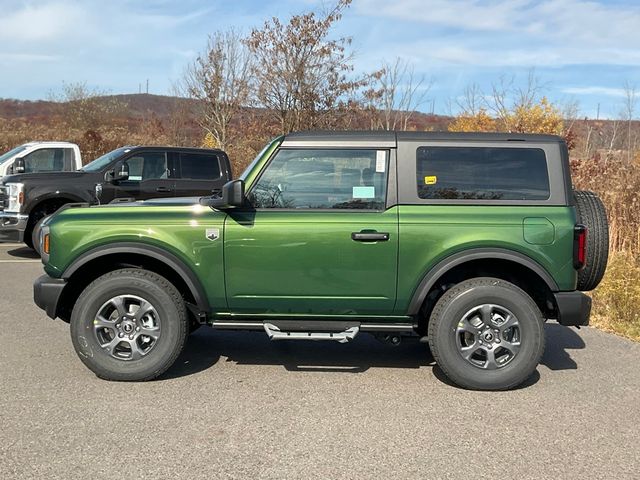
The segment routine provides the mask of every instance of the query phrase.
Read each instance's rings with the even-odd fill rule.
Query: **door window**
[[[24,156],[25,164],[25,173],[61,171],[70,171],[75,169],[74,161],[75,157],[74,150],[70,148],[46,148],[39,149]]]
[[[388,161],[387,150],[357,149],[284,149],[279,151],[267,167],[248,196],[250,203],[256,208],[313,209],[357,209],[384,210],[386,197]]]
[[[165,179],[169,178],[169,172],[166,152],[142,152],[133,156],[126,161],[129,168],[129,181],[143,181],[155,179]]]
[[[181,179],[213,180],[221,178],[220,164],[218,156],[214,154],[198,153],[179,153],[179,158],[181,169]]]

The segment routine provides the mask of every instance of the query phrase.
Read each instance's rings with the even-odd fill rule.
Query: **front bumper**
[[[35,280],[33,288],[34,288],[34,301],[38,307],[45,311],[50,318],[55,319],[57,316],[58,303],[63,290],[67,283],[65,279],[59,279],[53,278],[47,275],[43,275]]]
[[[5,241],[22,242],[24,237],[24,233],[26,229],[29,217],[30,216],[17,213],[11,213],[0,211],[0,241]]]
[[[591,298],[579,291],[573,291],[571,292],[558,292],[554,293],[558,312],[557,320],[561,325],[570,326],[588,326],[592,302]]]

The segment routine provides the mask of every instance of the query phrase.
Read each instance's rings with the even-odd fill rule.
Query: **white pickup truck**
[[[79,147],[75,144],[67,142],[31,142],[18,146],[0,156],[0,178],[9,174],[67,171],[74,171],[82,167],[82,161]]]

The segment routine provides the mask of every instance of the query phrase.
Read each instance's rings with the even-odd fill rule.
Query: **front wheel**
[[[100,378],[121,381],[142,381],[152,379],[162,374],[173,364],[185,345],[189,327],[189,322],[184,302],[179,292],[169,281],[156,273],[140,269],[121,269],[103,275],[90,284],[78,298],[71,317],[71,334],[74,347],[81,361]]]
[[[530,377],[541,359],[544,349],[544,339],[543,316],[532,298],[515,285],[500,279],[484,277],[463,281],[446,292],[435,305],[429,324],[428,335],[431,351],[438,365],[451,380],[461,387],[477,390],[506,390],[516,387]]]

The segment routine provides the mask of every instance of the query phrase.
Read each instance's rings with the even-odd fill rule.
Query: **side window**
[[[214,154],[198,153],[179,153],[179,158],[181,169],[181,178],[186,179],[213,180],[221,178],[220,160],[218,156]]]
[[[331,209],[368,209],[381,210],[385,208],[388,163],[388,152],[384,150],[370,150],[358,149],[351,150],[315,149],[311,150],[293,149],[283,149],[277,153],[249,194],[249,200],[255,208]]]
[[[69,171],[74,169],[74,151],[70,148],[46,148],[39,149],[25,156],[25,171],[28,173],[57,171]]]
[[[166,152],[142,152],[129,158],[126,162],[129,168],[129,181],[142,181],[154,179],[165,179],[169,178],[169,173],[167,161],[167,156]]]
[[[419,147],[417,151],[417,192],[420,199],[503,200],[544,200],[549,198],[550,192],[546,158],[544,150],[535,148],[477,147]]]

